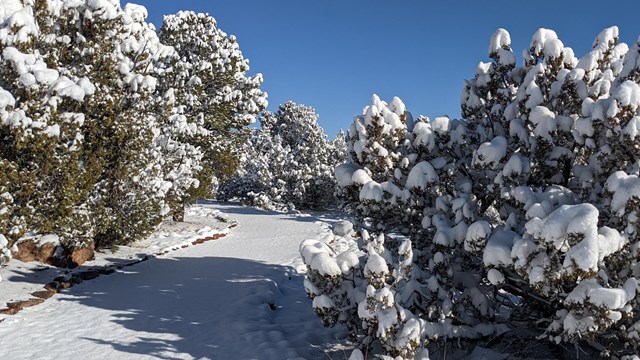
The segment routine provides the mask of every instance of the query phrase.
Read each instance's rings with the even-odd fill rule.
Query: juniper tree
[[[249,140],[240,170],[224,187],[227,197],[238,196],[251,205],[280,210],[293,208],[300,209],[322,209],[334,203],[335,181],[331,170],[337,163],[339,154],[333,144],[327,141],[326,136],[317,122],[318,116],[313,108],[297,104],[290,101],[280,106],[276,113],[267,112],[260,117],[262,128],[255,130]]]
[[[80,111],[82,101],[94,90],[86,79],[78,77],[69,70],[71,64],[56,62],[56,50],[62,40],[52,36],[57,30],[57,17],[51,11],[48,1],[40,0],[25,5],[2,22],[8,31],[0,40],[0,50],[2,54],[0,74],[0,85],[4,90],[3,102],[4,111],[0,149],[3,166],[7,172],[3,178],[5,193],[4,200],[13,202],[9,229],[14,241],[24,230],[59,233],[65,241],[87,241],[87,237],[74,238],[77,232],[91,228],[75,222],[82,212],[77,206],[83,202],[82,180],[88,171],[81,163],[83,137],[81,130],[85,117]],[[16,221],[22,225],[21,230],[17,230]]]
[[[173,15],[165,16],[159,35],[162,43],[174,47],[177,57],[171,64],[171,68],[161,82],[162,87],[175,89],[176,102],[181,105],[181,114],[186,118],[186,122],[205,129],[188,141],[203,151],[202,168],[197,175],[200,187],[192,188],[191,198],[212,196],[212,183],[223,181],[235,172],[240,158],[239,149],[248,136],[246,126],[254,122],[256,117],[267,105],[267,94],[258,88],[262,82],[262,75],[248,76],[249,61],[243,57],[236,39],[233,35],[229,36],[218,27],[215,19],[209,15],[183,11]]]

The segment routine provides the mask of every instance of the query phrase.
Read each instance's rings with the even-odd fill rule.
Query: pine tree
[[[617,43],[617,27],[602,31],[593,43],[593,50],[577,62],[571,51],[560,43],[555,33],[542,29],[535,33],[522,70],[523,77],[515,99],[507,108],[505,115],[510,121],[510,133],[504,137],[499,136],[478,146],[473,160],[476,167],[496,171],[494,183],[500,187],[500,198],[495,198],[491,206],[496,209],[497,217],[482,213],[493,229],[487,240],[482,240],[478,249],[488,270],[486,275],[489,281],[522,298],[522,306],[528,313],[514,312],[512,316],[537,314],[548,319],[545,335],[553,342],[577,342],[586,337],[621,344],[628,335],[624,330],[636,321],[632,311],[638,284],[628,266],[633,266],[634,225],[624,221],[624,209],[633,208],[637,157],[634,145],[635,131],[634,118],[637,114],[636,96],[637,84],[620,80],[626,62],[626,46]],[[614,201],[623,191],[628,194],[623,203]],[[475,251],[472,241],[469,248]]]

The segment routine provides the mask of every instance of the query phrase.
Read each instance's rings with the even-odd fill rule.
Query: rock
[[[73,268],[83,264],[85,262],[93,259],[95,254],[95,246],[92,241],[89,246],[83,247],[72,248],[68,254],[68,259],[69,267]]]
[[[226,236],[226,234],[219,233],[221,234],[215,234],[212,236],[198,239],[192,242],[192,245],[196,245],[201,244],[208,241],[217,240]]]
[[[14,315],[20,310],[18,310],[14,308],[2,308],[4,309],[0,309],[0,314],[7,315]]]
[[[37,298],[44,299],[46,300],[47,299],[51,297],[57,293],[57,291],[52,289],[46,289],[48,290],[44,290],[33,292],[31,295]]]
[[[96,278],[101,275],[100,274],[98,271],[94,270],[90,270],[82,272],[79,275],[82,280],[91,280]]]
[[[73,283],[69,281],[61,281],[59,284],[61,289],[67,289],[72,287],[73,285]]]
[[[13,253],[13,258],[25,262],[37,261],[48,264],[55,254],[57,245],[54,243],[49,242],[42,244],[32,238],[28,240],[22,241],[17,244],[18,251]]]
[[[116,271],[112,268],[101,268],[97,270],[101,275],[108,275],[113,273]]]
[[[55,281],[53,281],[48,283],[44,286],[45,290],[57,292],[60,287],[60,286],[59,282]]]
[[[8,308],[0,310],[0,314],[4,314],[13,315],[15,314],[24,308],[34,306],[44,302],[44,299],[40,298],[33,298],[28,300],[20,301],[10,302],[6,304]]]
[[[345,236],[350,235],[353,231],[353,225],[351,222],[347,221],[338,221],[340,222],[336,222],[333,226],[333,233],[338,236]]]

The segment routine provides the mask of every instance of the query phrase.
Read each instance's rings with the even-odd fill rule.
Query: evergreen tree
[[[276,113],[266,112],[260,119],[262,128],[254,131],[249,141],[240,171],[223,186],[226,198],[239,197],[251,205],[277,210],[294,209],[322,209],[334,203],[335,181],[331,172],[337,163],[337,153],[332,143],[328,142],[323,130],[317,123],[318,116],[312,108],[296,104],[290,101],[280,106]]]
[[[166,191],[171,184],[163,180],[161,171],[162,155],[157,143],[161,119],[168,117],[159,112],[161,96],[156,87],[158,73],[161,69],[154,65],[171,55],[172,49],[160,44],[154,28],[145,22],[146,10],[142,7],[129,4],[123,10],[117,2],[55,2],[40,0],[16,5],[15,9],[20,9],[3,22],[9,31],[1,40],[2,60],[0,83],[6,94],[3,102],[7,121],[3,122],[2,160],[10,179],[24,179],[21,189],[13,191],[15,183],[5,184],[14,203],[12,219],[20,219],[22,230],[14,231],[17,237],[24,230],[40,233],[57,233],[67,246],[88,246],[94,239],[99,246],[130,242],[150,232],[160,219]]]
[[[619,80],[626,61],[626,46],[617,43],[617,28],[608,28],[599,34],[590,53],[578,61],[573,58],[573,53],[559,42],[555,33],[542,29],[535,34],[521,71],[523,75],[514,101],[504,111],[511,127],[508,136],[497,136],[476,148],[473,163],[476,167],[496,171],[495,185],[500,187],[500,196],[491,200],[498,216],[483,213],[494,230],[480,248],[489,281],[522,299],[523,312],[515,311],[512,317],[536,315],[548,319],[545,334],[553,342],[569,341],[577,342],[586,337],[623,344],[628,334],[623,330],[636,321],[632,311],[638,283],[632,274],[633,260],[634,225],[622,221],[624,210],[633,207],[633,195],[620,202],[612,200],[622,192],[633,194],[638,161],[634,147],[636,106],[636,83]],[[506,258],[495,254],[510,254]]]
[[[161,87],[174,89],[174,95],[177,103],[181,105],[180,114],[185,117],[187,123],[202,129],[192,136],[188,142],[200,148],[203,153],[202,160],[202,168],[196,176],[200,185],[196,188],[191,188],[191,198],[212,196],[214,190],[213,186],[216,182],[223,181],[235,172],[240,158],[239,150],[249,134],[246,126],[254,122],[256,115],[267,106],[267,94],[258,88],[262,82],[261,73],[249,78],[249,61],[243,57],[235,37],[229,36],[217,27],[216,19],[208,15],[191,12],[179,12],[174,15],[165,16],[159,37],[163,43],[174,47],[178,57],[171,60],[171,67],[161,82]]]
[[[388,104],[374,97],[372,105],[356,118],[349,135],[349,160],[335,169],[340,193],[361,232],[360,239],[335,227],[333,237],[302,242],[301,254],[309,272],[304,285],[316,312],[327,326],[345,322],[363,350],[403,357],[424,356],[427,341],[449,337],[471,340],[505,330],[511,322],[544,329],[540,335],[554,343],[571,342],[581,347],[585,339],[608,345],[601,355],[622,357],[636,352],[640,321],[638,314],[638,200],[640,196],[640,171],[637,142],[640,101],[640,88],[633,75],[638,63],[637,44],[629,50],[618,42],[616,27],[600,32],[590,53],[578,61],[552,31],[543,29],[536,32],[521,67],[516,67],[506,30],[497,30],[490,43],[491,64],[481,64],[475,78],[467,82],[462,97],[464,122],[418,117],[414,123],[403,122],[399,99]]]
[[[67,241],[85,242],[86,237],[73,238],[76,232],[91,229],[73,221],[83,212],[77,207],[82,201],[82,194],[77,191],[86,172],[80,162],[83,137],[81,130],[85,117],[80,111],[82,101],[94,90],[87,81],[70,73],[68,64],[57,63],[51,59],[57,40],[51,36],[55,24],[46,0],[41,0],[16,7],[17,11],[1,22],[8,28],[8,33],[0,38],[0,51],[2,55],[0,69],[0,86],[2,90],[3,123],[0,129],[0,153],[4,173],[1,186],[4,190],[4,202],[10,216],[2,227],[9,239],[9,245],[27,230],[58,233]]]

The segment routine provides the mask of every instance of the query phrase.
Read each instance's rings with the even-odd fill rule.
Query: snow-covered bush
[[[486,82],[480,69],[463,93],[463,108],[478,108],[477,104],[498,103],[497,109],[504,109],[499,118],[487,111],[469,119],[469,127],[482,129],[484,140],[478,135],[470,170],[475,184],[473,188],[479,203],[479,216],[489,223],[493,230],[487,241],[473,246],[483,257],[487,278],[501,289],[519,297],[519,305],[511,315],[516,319],[525,312],[527,318],[537,315],[546,326],[545,335],[554,342],[590,339],[617,344],[619,352],[626,345],[635,348],[634,342],[626,340],[637,319],[636,307],[637,274],[633,257],[636,249],[634,214],[621,212],[621,203],[633,204],[633,179],[638,173],[637,151],[633,141],[635,132],[634,117],[638,116],[637,84],[625,79],[626,70],[636,65],[634,51],[618,41],[618,28],[612,27],[601,32],[594,41],[592,51],[578,60],[571,49],[565,47],[552,30],[540,29],[534,35],[529,50],[525,51],[523,67],[511,67],[502,79],[512,97],[505,102],[476,84]],[[490,48],[511,49],[506,31],[500,30],[493,36]],[[623,191],[629,194],[625,200],[614,201]],[[495,62],[488,68],[493,69],[500,60],[490,53]],[[501,124],[505,132],[490,131]]]
[[[248,204],[272,210],[303,209],[323,209],[335,202],[334,194],[336,185],[333,175],[333,168],[344,159],[344,150],[337,148],[345,145],[338,139],[334,142],[327,141],[324,131],[317,123],[317,115],[314,109],[288,101],[280,107],[276,113],[267,112],[259,119],[263,128],[254,130],[245,148],[245,152],[239,173],[231,178],[222,188],[224,198],[238,197]]]
[[[319,315],[334,314],[331,323],[337,320],[346,324],[363,347],[382,347],[387,355],[408,358],[427,355],[426,344],[440,338],[470,339],[496,333],[502,327],[492,324],[496,305],[481,275],[482,261],[467,250],[473,241],[479,242],[490,233],[491,228],[475,221],[475,209],[470,180],[464,167],[471,153],[465,150],[467,128],[464,123],[444,117],[432,119],[419,117],[414,121],[398,97],[388,104],[373,95],[371,106],[365,108],[362,116],[356,117],[349,133],[349,154],[351,161],[336,168],[336,176],[345,208],[352,212],[362,233],[361,239],[351,240],[349,256],[334,248],[335,239],[312,242],[317,247],[328,246],[333,250],[322,256],[326,264],[332,257],[336,262],[346,256],[353,258],[359,256],[359,268],[349,273],[348,290],[335,288],[333,282],[322,282],[314,272],[318,263],[304,252],[310,251],[309,243],[303,243],[302,253],[310,273],[307,286],[312,297],[327,296],[313,302],[341,304]],[[346,296],[349,300],[346,307],[341,300]],[[356,303],[357,315],[352,308]]]
[[[351,223],[344,222],[335,224],[332,234],[323,239],[306,240],[300,244],[300,251],[303,259],[309,270],[304,283],[307,294],[313,301],[313,308],[325,326],[333,326],[338,323],[345,324],[353,335],[358,336],[363,346],[382,346],[387,354],[404,358],[413,358],[417,354],[421,357],[427,356],[428,352],[423,347],[423,333],[428,325],[402,306],[397,297],[395,286],[398,282],[409,281],[411,250],[410,241],[405,238],[401,239],[405,252],[400,256],[403,260],[398,269],[390,268],[387,261],[391,261],[390,255],[384,248],[384,236],[371,237],[365,232],[360,240],[353,236]]]
[[[474,339],[500,331],[513,324],[544,329],[540,335],[554,343],[589,341],[605,355],[623,356],[636,351],[640,330],[637,292],[640,273],[638,223],[640,196],[640,170],[637,140],[640,99],[638,42],[631,49],[618,42],[618,29],[614,26],[599,33],[589,53],[578,60],[552,30],[537,30],[518,67],[507,30],[500,29],[490,38],[489,55],[491,62],[479,64],[474,79],[467,81],[461,98],[464,120],[412,118],[398,98],[387,104],[374,96],[371,104],[355,119],[348,136],[349,160],[335,169],[340,196],[362,234],[359,239],[338,237],[303,243],[301,251],[310,271],[306,285],[317,312],[327,324],[346,323],[363,348],[391,356],[412,357],[430,341],[445,338]],[[333,260],[339,270],[342,256],[360,260],[344,274],[337,271],[329,279],[316,273]],[[328,250],[315,262],[311,246]],[[346,241],[351,245],[339,247],[334,244]]]

